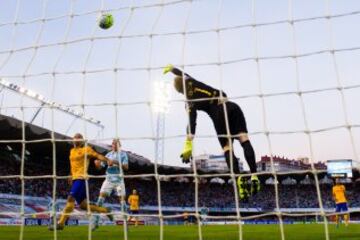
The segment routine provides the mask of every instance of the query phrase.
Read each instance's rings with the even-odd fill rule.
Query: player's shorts
[[[105,193],[109,196],[111,195],[114,190],[116,194],[116,195],[120,197],[121,196],[125,196],[126,194],[125,188],[125,184],[123,183],[113,183],[107,180],[105,180],[102,185],[100,191],[100,193]]]
[[[336,212],[344,212],[348,211],[347,203],[345,201],[344,203],[340,203],[336,204]]]
[[[244,115],[240,107],[235,103],[230,101],[226,101],[226,110],[228,117],[229,129],[231,135],[236,135],[240,133],[248,133],[246,122]],[[215,110],[213,110],[210,116],[212,118],[216,131],[218,135],[227,135],[227,131],[226,120],[224,112],[224,108],[223,105],[217,105]],[[228,145],[228,137],[217,137],[222,147]],[[232,141],[235,139],[233,136]]]
[[[131,210],[130,208],[130,213],[133,214],[139,214],[139,210],[138,209],[134,210]]]
[[[81,203],[85,198],[86,200],[86,185],[85,180],[79,179],[77,179],[72,181],[72,187],[71,185],[70,195],[75,199],[78,204],[82,204]]]

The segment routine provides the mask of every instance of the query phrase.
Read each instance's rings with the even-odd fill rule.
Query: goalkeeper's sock
[[[242,143],[241,142],[242,149],[243,147],[244,156],[249,166],[251,174],[252,173],[256,173],[257,171],[257,169],[255,157],[255,153],[250,141],[248,140]]]
[[[62,214],[61,215],[58,223],[60,226],[64,226],[66,221],[69,217],[69,215],[73,210],[75,206],[75,203],[73,202],[67,202]]]
[[[228,168],[229,168],[229,171],[231,171],[231,154],[232,156],[232,163],[233,171],[235,174],[239,174],[240,172],[239,167],[238,160],[235,155],[233,151],[229,151],[231,150],[229,149],[225,151],[224,154]]]

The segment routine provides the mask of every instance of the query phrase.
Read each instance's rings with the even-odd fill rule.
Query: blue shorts
[[[139,214],[139,210],[130,210],[131,214]]]
[[[79,205],[86,197],[86,185],[85,180],[79,179],[72,181],[71,191],[70,189],[70,195],[75,198],[76,201]]]
[[[336,204],[336,212],[344,212],[348,211],[347,203],[346,202],[344,203],[340,203]]]

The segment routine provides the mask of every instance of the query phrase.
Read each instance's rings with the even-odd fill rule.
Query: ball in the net
[[[113,25],[114,21],[114,19],[112,15],[108,13],[105,13],[103,14],[99,17],[98,24],[100,28],[104,29],[108,29]]]

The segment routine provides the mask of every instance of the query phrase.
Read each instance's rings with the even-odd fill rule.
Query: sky
[[[84,112],[88,116],[100,120],[105,127],[104,131],[79,119],[72,124],[74,118],[63,113],[43,108],[34,124],[70,135],[80,131],[89,139],[109,144],[111,137],[121,137],[123,148],[154,160],[156,115],[151,110],[152,88],[154,81],[172,82],[171,74],[163,75],[161,68],[170,63],[179,66],[185,66],[185,71],[200,81],[225,91],[231,100],[239,104],[244,111],[250,135],[258,160],[263,155],[273,154],[290,158],[309,157],[316,162],[331,159],[351,158],[358,162],[360,150],[360,114],[357,104],[360,100],[359,74],[360,54],[360,33],[356,31],[360,17],[360,0],[320,0],[195,0],[191,1],[171,0],[116,1],[78,0],[7,0],[1,2],[0,19],[0,78],[38,92],[48,99]],[[183,166],[179,157],[182,150],[187,122],[183,97],[172,89],[170,107],[165,122],[164,164]],[[38,108],[39,103],[4,89],[0,93],[1,106],[0,113],[29,121]],[[198,117],[197,133],[194,143],[194,155],[222,153],[211,120],[206,114],[199,112]],[[98,28],[97,21],[100,12],[110,12],[114,17],[114,26],[107,30]],[[236,156],[244,159],[240,144],[235,144]],[[288,19],[308,19],[290,24]],[[323,17],[329,15],[338,16],[331,18]],[[23,116],[20,106],[25,107]],[[329,50],[336,50],[333,55]]]

